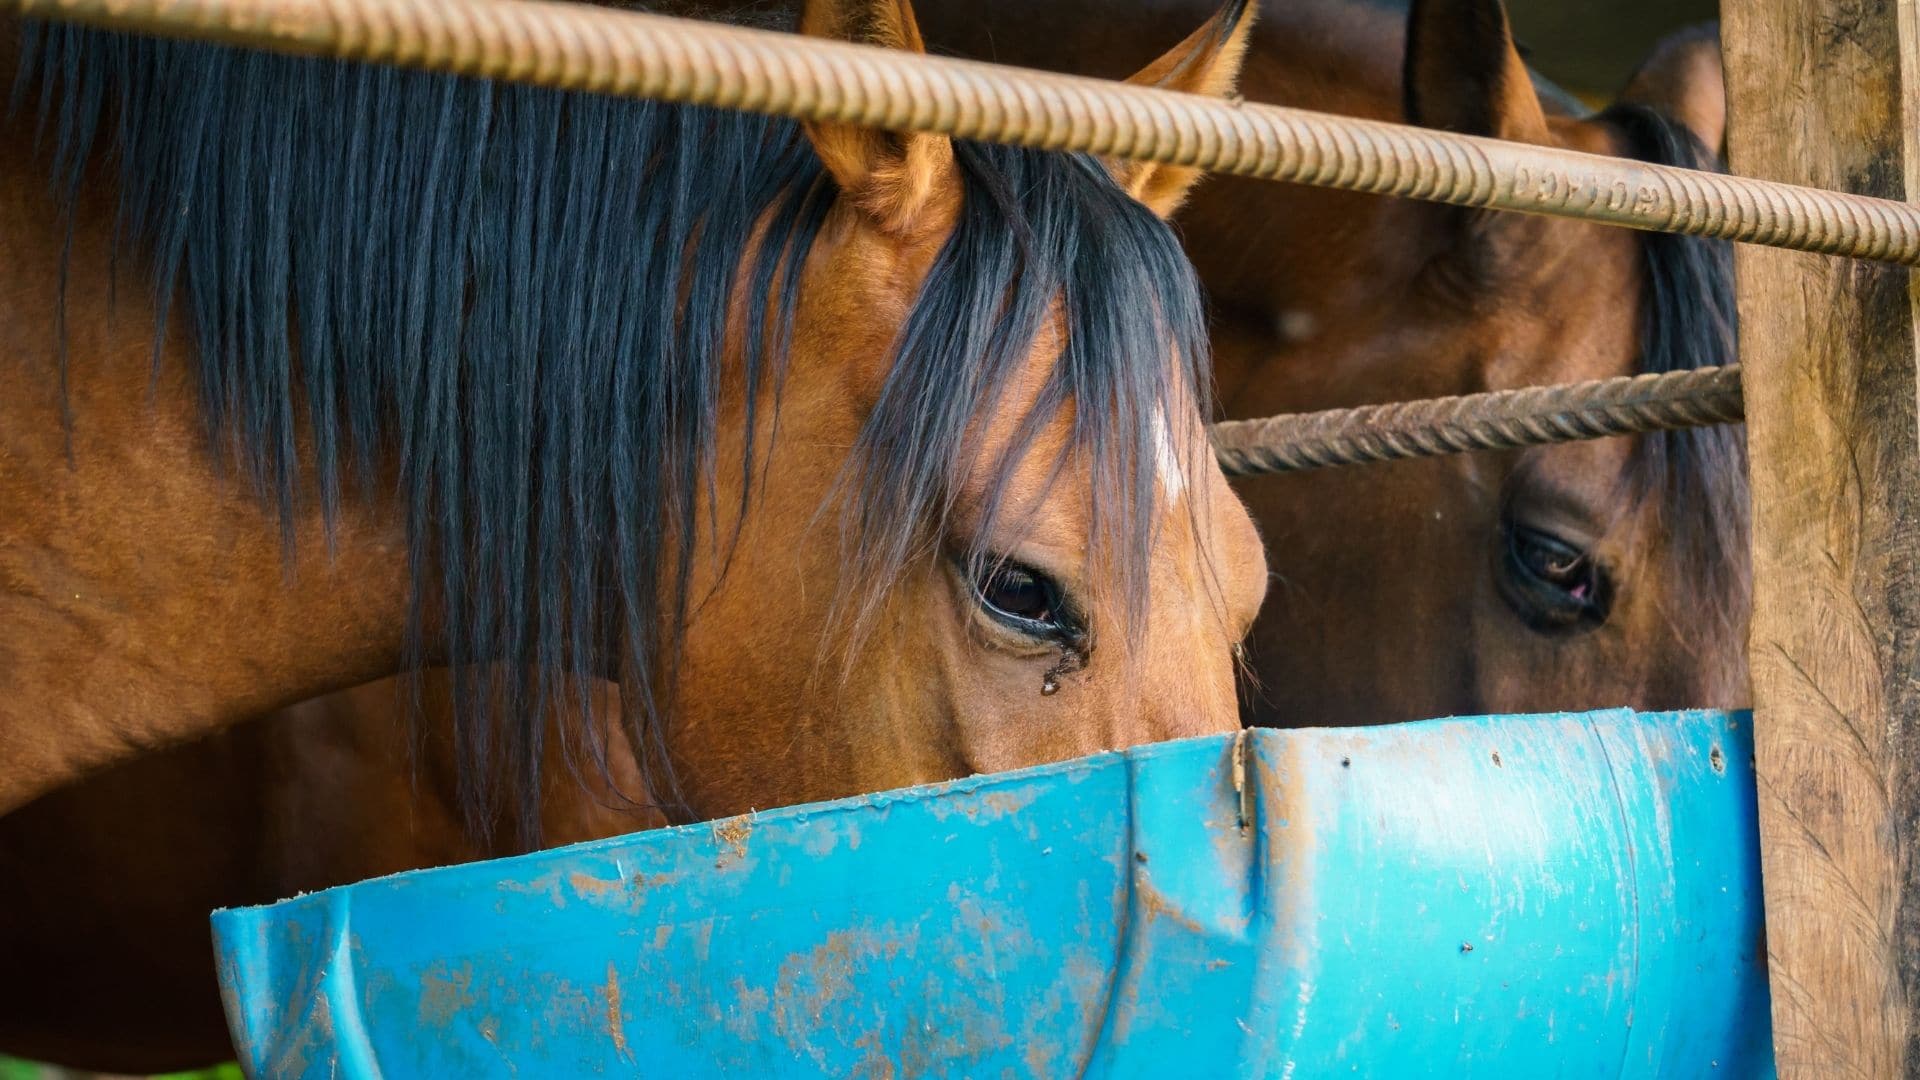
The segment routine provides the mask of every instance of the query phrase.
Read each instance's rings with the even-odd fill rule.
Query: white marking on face
[[[1176,503],[1180,498],[1186,483],[1166,420],[1164,409],[1156,408],[1152,419],[1154,439],[1156,450],[1156,466],[1159,478],[1169,504]]]

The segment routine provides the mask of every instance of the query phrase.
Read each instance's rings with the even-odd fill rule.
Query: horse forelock
[[[119,232],[154,280],[158,345],[173,304],[185,311],[211,444],[235,445],[290,536],[296,508],[316,501],[329,521],[344,498],[375,495],[395,461],[411,539],[414,656],[424,656],[429,611],[455,675],[462,808],[477,831],[505,810],[536,838],[545,710],[565,693],[581,720],[565,747],[606,769],[604,720],[590,706],[594,643],[624,633],[622,712],[633,746],[648,748],[656,797],[677,798],[662,749],[693,561],[703,500],[714,490],[723,356],[733,298],[746,297],[744,493],[754,490],[756,387],[777,391],[806,261],[835,195],[797,124],[736,113],[574,94],[29,23],[19,85],[53,124],[55,180],[71,213],[90,161],[117,164]],[[947,523],[983,409],[1005,400],[1047,319],[1064,320],[1064,347],[1011,444],[989,469],[987,519],[1012,489],[1015,466],[1044,428],[1072,413],[1063,457],[1089,465],[1094,491],[1090,541],[1111,548],[1132,623],[1143,609],[1158,448],[1152,415],[1205,407],[1207,346],[1197,287],[1173,234],[1088,158],[961,143],[962,213],[907,317],[892,366],[850,461],[846,530],[865,581],[890,582]],[[301,489],[301,448],[310,450],[312,490]]]
[[[1660,521],[1652,535],[1664,538],[1675,585],[1696,590],[1682,602],[1682,610],[1700,603],[1716,617],[1725,644],[1739,647],[1750,596],[1748,531],[1750,527],[1744,430],[1740,425],[1720,425],[1646,434],[1634,439],[1627,477],[1636,506],[1650,508]],[[1642,297],[1638,371],[1655,373],[1731,364],[1737,361],[1737,318],[1734,301],[1731,245],[1727,241],[1660,233],[1638,233],[1645,284]],[[1619,102],[1596,118],[1620,133],[1631,156],[1651,163],[1719,171],[1722,163],[1690,131],[1655,109]]]
[[[1170,228],[1123,192],[1094,158],[963,142],[955,150],[967,193],[958,223],[935,262],[900,336],[898,358],[863,429],[848,490],[858,578],[885,585],[950,518],[971,476],[981,490],[966,558],[978,561],[1005,554],[983,547],[1015,500],[1030,510],[1036,497],[1015,482],[1022,463],[1072,403],[1070,424],[1053,471],[1055,480],[1070,461],[1088,469],[1091,491],[1088,549],[1105,555],[1125,624],[1138,629],[1145,611],[1147,554],[1154,535],[1153,495],[1163,447],[1179,436],[1161,437],[1172,417],[1206,415],[1209,352],[1197,282]],[[1031,402],[1017,399],[1031,347],[1050,323],[1058,324],[1060,353]],[[1008,407],[1021,410],[1009,436],[985,465],[985,484],[977,483],[985,426],[975,419]],[[886,525],[904,511],[920,527],[910,531]]]

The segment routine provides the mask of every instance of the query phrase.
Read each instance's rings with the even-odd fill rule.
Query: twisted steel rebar
[[[1738,364],[1681,371],[1218,423],[1210,431],[1216,454],[1228,475],[1255,475],[1482,450],[1507,449],[1652,431],[1743,421],[1745,415]]]
[[[1898,202],[1266,105],[1213,99],[1105,81],[887,50],[588,5],[524,0],[0,0],[0,9],[124,30],[215,40],[283,52],[383,63],[562,88],[740,109],[806,120],[824,120],[1192,166],[1205,170],[1469,206],[1536,213],[1920,266],[1920,208]]]

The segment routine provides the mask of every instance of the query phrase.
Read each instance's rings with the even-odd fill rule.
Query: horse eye
[[[1505,530],[1503,559],[1499,579],[1503,597],[1525,623],[1536,630],[1549,633],[1586,631],[1604,624],[1610,612],[1613,586],[1605,569],[1591,554],[1549,533],[1510,523]]]
[[[978,600],[987,614],[1016,630],[1040,637],[1057,637],[1068,631],[1061,610],[1061,590],[1054,581],[1041,572],[1011,562],[995,561],[983,568],[975,577],[974,584]]]

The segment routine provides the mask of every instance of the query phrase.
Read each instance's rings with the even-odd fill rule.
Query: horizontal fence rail
[[[1653,431],[1742,421],[1745,413],[1738,364],[1681,371],[1217,423],[1212,426],[1211,439],[1223,470],[1230,475],[1257,475],[1484,450],[1508,449]]]
[[[738,109],[805,120],[823,120],[1192,166],[1203,170],[1484,208],[1541,214],[1920,266],[1920,207],[1892,201],[1247,102],[1225,101],[1112,82],[882,49],[594,6],[526,0],[0,0],[0,10],[124,30],[211,40],[296,54],[383,63],[553,87]]]

